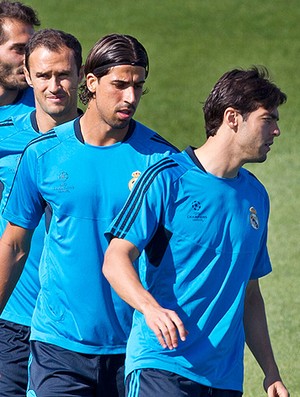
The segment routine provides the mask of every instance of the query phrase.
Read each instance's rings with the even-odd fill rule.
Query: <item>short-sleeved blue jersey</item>
[[[21,154],[29,142],[40,135],[36,124],[35,111],[11,118],[3,122],[0,122],[0,211],[1,213],[10,191]],[[45,230],[44,223],[42,219],[40,224],[36,229],[33,235],[30,253],[23,272],[14,290],[1,315],[2,319],[24,325],[30,326],[31,319],[39,289],[38,270],[38,266],[41,254]],[[7,222],[0,214],[0,237],[6,226]]]
[[[29,112],[35,108],[35,104],[33,91],[34,90],[30,87],[20,93],[18,97],[16,98],[15,102],[9,105],[0,106],[0,121],[2,121],[12,117],[15,116],[21,115]]]
[[[5,218],[18,225],[27,228],[36,227],[47,203],[52,208],[52,216],[48,231],[40,264],[40,277],[41,287],[32,321],[31,338],[37,340],[57,345],[67,349],[89,354],[113,354],[124,353],[132,321],[132,309],[115,294],[102,274],[103,255],[108,245],[103,233],[124,204],[133,185],[141,172],[164,156],[177,150],[156,133],[139,123],[132,120],[130,131],[125,141],[108,146],[94,146],[84,143],[80,129],[80,120],[76,120],[60,126],[31,142],[23,154],[12,191],[4,212]]]
[[[106,232],[109,239],[111,235],[131,241],[141,252],[139,269],[142,283],[163,307],[176,311],[189,333],[185,342],[179,342],[178,348],[171,350],[162,348],[155,335],[146,324],[144,316],[135,310],[132,329],[128,342],[126,365],[126,374],[136,369],[153,368],[171,371],[202,384],[222,389],[242,390],[244,337],[243,320],[244,298],[248,281],[265,275],[272,270],[266,245],[269,202],[265,189],[254,176],[242,168],[236,178],[230,179],[220,178],[205,172],[195,156],[191,147],[187,151],[167,157],[151,167],[139,178],[123,209]]]

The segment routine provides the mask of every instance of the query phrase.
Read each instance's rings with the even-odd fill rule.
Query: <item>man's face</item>
[[[57,51],[51,51],[44,47],[38,47],[30,54],[28,62],[29,66],[29,72],[25,67],[25,72],[28,83],[33,87],[37,111],[46,113],[56,119],[68,117],[69,113],[77,109],[77,91],[80,80],[79,72],[75,63],[73,51],[67,47],[63,47]]]
[[[126,130],[136,110],[143,92],[143,87],[145,80],[145,70],[142,66],[120,65],[111,68],[108,74],[98,79],[92,74],[87,75],[87,83],[88,87],[94,94],[94,98],[92,101],[95,105],[99,123],[106,130]]]
[[[267,110],[261,107],[249,114],[246,120],[242,122],[240,133],[240,144],[242,145],[241,149],[246,157],[246,162],[262,162],[266,160],[267,154],[270,150],[270,146],[273,144],[274,138],[280,136],[280,131],[278,124],[279,117],[277,108],[271,110]]]
[[[25,46],[34,32],[33,27],[18,20],[6,19],[3,26],[7,41],[0,45],[0,86],[8,90],[24,89],[28,87],[23,70],[24,52]]]

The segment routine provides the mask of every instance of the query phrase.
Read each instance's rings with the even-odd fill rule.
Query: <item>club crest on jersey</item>
[[[130,180],[128,184],[129,190],[131,191],[134,185],[138,178],[141,174],[141,172],[139,171],[134,171],[132,174],[132,178]]]
[[[252,227],[256,230],[259,229],[259,220],[258,218],[256,209],[254,207],[250,207],[249,212],[250,210],[250,223]]]

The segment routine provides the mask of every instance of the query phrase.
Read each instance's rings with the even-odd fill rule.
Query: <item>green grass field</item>
[[[276,357],[284,380],[293,397],[300,397],[300,360],[299,356],[300,334],[300,296],[298,292],[300,276],[299,256],[300,216],[300,164],[299,157],[300,135],[298,131],[300,122],[300,67],[300,4],[298,0],[184,0],[138,0],[134,1],[114,0],[84,0],[80,2],[72,0],[23,0],[38,11],[43,27],[53,27],[73,33],[82,43],[85,55],[95,42],[105,34],[115,32],[131,34],[139,38],[148,50],[150,61],[150,74],[146,85],[150,91],[141,101],[136,118],[154,129],[182,149],[189,145],[199,146],[205,140],[202,117],[202,104],[217,79],[226,71],[235,67],[248,67],[255,64],[268,66],[274,81],[288,94],[288,102],[280,110],[280,125],[282,133],[275,143],[266,163],[248,166],[267,187],[271,200],[271,209],[269,233],[269,249],[273,264],[273,273],[261,282],[266,301],[270,332]],[[262,388],[262,373],[250,353],[246,349],[245,364],[245,397],[259,397],[265,395]]]

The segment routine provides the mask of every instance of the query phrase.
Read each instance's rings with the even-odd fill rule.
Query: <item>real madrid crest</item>
[[[249,212],[250,210],[250,223],[253,228],[257,230],[258,228],[259,230],[259,220],[258,218],[256,209],[254,207],[250,207]]]
[[[133,186],[138,178],[141,174],[141,172],[139,171],[134,171],[132,174],[132,180],[131,178],[128,184],[129,190],[131,191],[133,187]]]

